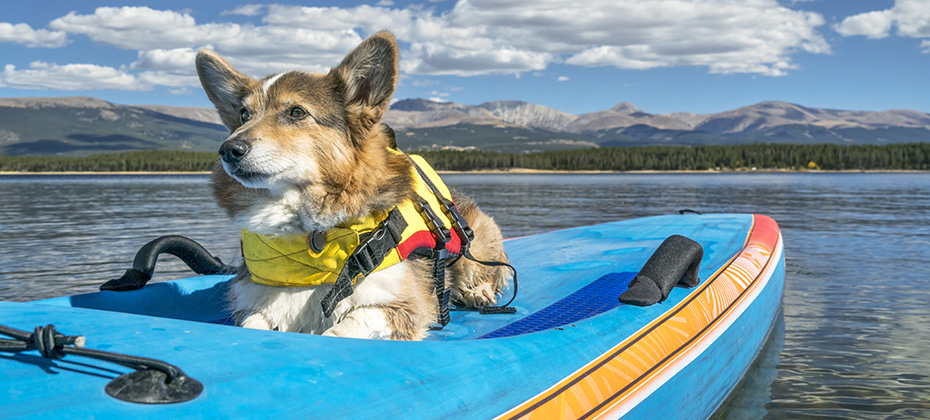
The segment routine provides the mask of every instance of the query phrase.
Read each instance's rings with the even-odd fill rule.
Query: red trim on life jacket
[[[454,228],[450,229],[451,237],[450,241],[446,244],[446,248],[450,254],[457,255],[461,254],[462,242],[460,236]]]
[[[397,249],[401,260],[405,260],[415,249],[421,248],[436,249],[436,242],[432,233],[426,229],[415,233],[397,246]],[[454,229],[450,229],[451,238],[449,242],[444,245],[450,254],[457,255],[461,252],[461,240],[458,234]]]

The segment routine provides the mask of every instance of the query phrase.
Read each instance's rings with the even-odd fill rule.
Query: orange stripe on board
[[[622,401],[651,391],[642,389],[650,380],[668,367],[675,365],[680,356],[692,348],[701,337],[720,323],[734,306],[769,268],[771,257],[779,244],[779,229],[776,222],[767,216],[753,215],[753,224],[741,251],[679,304],[623,342],[542,393],[501,415],[499,419],[591,418],[603,413]],[[600,383],[606,384],[595,392],[591,387]]]

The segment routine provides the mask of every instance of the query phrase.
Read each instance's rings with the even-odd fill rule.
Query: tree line
[[[707,146],[657,146],[614,148],[598,148],[523,154],[508,154],[478,151],[429,151],[420,153],[438,170],[486,170],[520,168],[547,170],[583,170],[624,171],[647,170],[736,170],[756,168],[760,170],[791,170],[812,169],[837,170],[930,170],[930,143],[912,143],[906,144],[845,146],[832,144],[799,145],[795,144],[763,144]]]
[[[214,152],[164,151],[132,151],[117,153],[95,155],[80,157],[34,156],[0,156],[0,171],[17,172],[199,172],[212,170],[220,157]]]
[[[763,144],[707,146],[658,146],[584,149],[518,154],[511,154],[482,151],[426,151],[418,152],[438,170],[503,170],[517,168],[548,170],[634,171],[639,170],[741,170],[755,168],[759,170],[791,170],[812,169],[835,170],[930,170],[930,143],[911,143],[882,145],[786,144]],[[31,172],[112,172],[119,171],[134,172],[151,171],[155,172],[210,171],[217,165],[218,155],[212,152],[156,151],[134,151],[81,157],[20,156],[0,156],[0,171]]]

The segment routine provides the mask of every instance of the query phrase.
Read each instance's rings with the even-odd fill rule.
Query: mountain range
[[[930,114],[911,110],[855,111],[812,108],[784,102],[768,101],[716,114],[694,114],[690,113],[650,114],[625,101],[605,111],[574,115],[552,108],[519,101],[495,101],[477,105],[467,105],[418,99],[405,99],[394,103],[384,119],[396,132],[399,146],[408,150],[448,148],[489,150],[518,153],[536,151],[609,146],[738,144],[743,143],[818,143],[877,144],[930,141]],[[90,97],[61,98],[0,98],[0,153],[10,155],[81,155],[124,150],[192,150],[215,151],[227,134],[214,109],[152,105],[121,105]]]

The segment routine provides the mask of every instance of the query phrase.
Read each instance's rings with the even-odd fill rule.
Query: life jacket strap
[[[438,306],[437,320],[438,326],[431,327],[432,330],[441,330],[450,322],[451,294],[451,289],[446,286],[445,277],[449,252],[445,249],[445,245],[452,237],[451,233],[434,211],[421,196],[417,201],[421,215],[436,238],[436,248],[432,252],[433,265],[432,274],[434,281],[434,287],[437,298]],[[413,159],[408,156],[410,162],[426,185],[428,190],[436,197],[441,210],[445,215],[460,238],[460,254],[467,251],[469,242],[473,239],[474,235],[467,223],[458,211],[453,201],[444,196],[430,178]]]
[[[445,282],[446,260],[449,255],[446,249],[434,251],[432,275],[434,279],[434,285],[439,306],[437,321],[440,326],[430,329],[440,330],[450,322],[451,289],[446,286]]]
[[[348,258],[331,289],[324,297],[321,303],[325,317],[331,317],[337,303],[353,294],[353,282],[359,277],[366,276],[375,270],[398,245],[402,239],[402,233],[406,228],[408,224],[398,209],[394,208],[389,213],[387,218],[379,224],[378,228],[362,238],[360,243]]]

